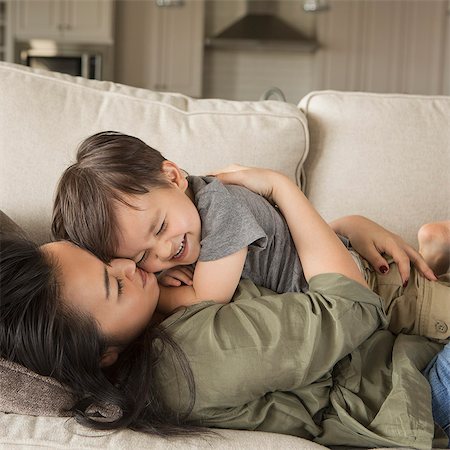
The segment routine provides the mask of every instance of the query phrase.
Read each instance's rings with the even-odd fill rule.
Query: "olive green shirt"
[[[190,363],[196,387],[195,403],[190,417],[193,422],[204,426],[267,431],[300,436],[326,444],[342,444],[348,441],[354,445],[394,445],[423,442],[430,446],[433,435],[430,405],[420,419],[424,424],[413,433],[410,426],[395,433],[396,439],[384,432],[376,434],[364,425],[359,427],[352,423],[345,397],[337,384],[346,385],[348,375],[355,385],[361,371],[359,355],[356,373],[350,357],[338,363],[370,338],[381,333],[392,338],[391,332],[378,330],[386,327],[386,319],[378,296],[361,285],[339,274],[321,274],[310,279],[310,290],[307,294],[297,293],[276,294],[266,289],[256,287],[250,280],[242,280],[232,302],[225,305],[207,302],[181,309],[161,323],[180,346]],[[186,407],[188,398],[185,377],[171,352],[165,350],[157,367],[157,380],[164,397],[172,408],[179,410]],[[364,401],[355,401],[356,413],[365,416]],[[346,371],[344,375],[335,369],[344,364]],[[386,398],[386,386],[382,384],[379,391]],[[430,358],[438,348],[430,348]],[[422,407],[430,399],[425,395]],[[343,408],[343,413],[339,415],[337,406]],[[369,430],[364,434],[360,428]]]

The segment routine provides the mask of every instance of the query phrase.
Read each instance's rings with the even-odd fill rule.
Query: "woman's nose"
[[[112,260],[110,264],[112,268],[120,274],[122,274],[127,277],[131,279],[133,278],[136,271],[136,264],[133,260],[129,259],[121,258],[116,259]]]

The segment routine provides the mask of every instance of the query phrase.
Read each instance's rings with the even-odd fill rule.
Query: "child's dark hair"
[[[79,422],[92,428],[105,429],[128,428],[164,436],[203,432],[203,430],[186,424],[186,418],[192,408],[195,396],[193,377],[188,363],[182,351],[162,329],[150,326],[136,341],[123,351],[117,363],[107,373],[100,368],[101,357],[109,346],[118,345],[102,334],[95,320],[68,306],[62,299],[58,263],[33,243],[17,236],[0,235],[0,357],[22,365],[43,376],[51,376],[70,389],[77,401],[71,410]],[[184,412],[172,411],[160,396],[155,380],[154,372],[161,351],[170,351],[183,372],[190,397],[189,403]],[[98,421],[89,410],[92,405],[109,409],[120,408],[122,414],[110,421]]]
[[[169,183],[162,173],[162,164],[166,159],[156,150],[146,144],[138,138],[113,131],[104,131],[91,136],[82,142],[77,152],[76,162],[65,170],[58,184],[54,204],[52,226],[52,231],[54,239],[67,239],[92,252],[104,262],[108,262],[115,256],[118,245],[118,227],[114,212],[114,200],[131,206],[126,200],[125,195],[145,194],[155,187],[160,187]]]

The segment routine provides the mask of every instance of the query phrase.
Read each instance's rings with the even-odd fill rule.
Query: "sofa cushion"
[[[19,225],[18,225],[8,216],[1,210],[0,211],[0,232],[2,233],[9,234],[13,234],[25,237],[25,233]]]
[[[7,413],[48,416],[72,415],[66,412],[74,404],[74,399],[68,389],[52,378],[41,376],[33,372],[18,364],[0,358],[0,411]]]
[[[305,168],[307,182],[306,191],[310,199],[327,221],[347,214],[363,214],[380,223],[416,245],[416,232],[422,223],[450,218],[450,97],[361,93],[351,92],[322,91],[312,93],[302,99],[300,106],[307,117],[310,134],[310,149]]]
[[[115,130],[135,135],[162,152],[165,157],[173,160],[191,174],[204,174],[235,162],[247,165],[255,165],[277,169],[298,181],[302,162],[306,156],[307,131],[305,118],[295,105],[276,101],[252,102],[240,102],[215,99],[197,100],[178,94],[162,94],[151,91],[42,71],[8,63],[0,63],[0,138],[1,144],[0,189],[0,207],[26,230],[31,238],[41,242],[49,238],[52,201],[56,184],[62,172],[74,159],[76,148],[83,139],[100,130]]]

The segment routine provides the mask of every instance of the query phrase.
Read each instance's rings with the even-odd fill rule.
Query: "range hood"
[[[276,0],[247,0],[246,4],[247,8],[246,14],[214,37],[207,38],[205,42],[206,46],[216,48],[242,50],[270,50],[312,52],[318,48],[318,42],[308,38],[299,31],[280,18],[275,15]]]

